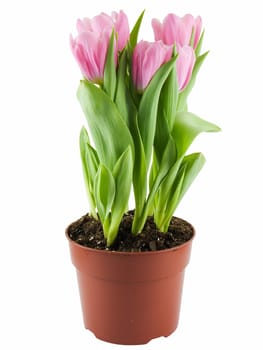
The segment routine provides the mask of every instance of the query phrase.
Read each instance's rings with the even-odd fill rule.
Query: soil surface
[[[143,230],[140,234],[134,236],[131,232],[133,217],[133,211],[131,211],[125,214],[121,223],[118,235],[114,243],[111,247],[106,247],[106,241],[104,237],[101,223],[87,214],[69,226],[68,231],[69,237],[74,241],[81,245],[95,249],[128,252],[154,251],[172,248],[188,241],[193,235],[193,227],[187,222],[174,216],[172,219],[167,233],[162,233],[157,229],[152,217],[148,217],[147,221]]]

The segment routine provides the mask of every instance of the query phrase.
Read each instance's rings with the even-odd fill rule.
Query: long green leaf
[[[113,176],[115,180],[116,190],[116,194],[115,199],[113,205],[113,212],[123,213],[127,208],[127,204],[129,199],[133,173],[133,159],[132,154],[131,147],[128,147],[118,160],[114,168],[113,172]]]
[[[111,171],[122,153],[126,150],[128,146],[131,146],[132,152],[134,152],[134,147],[132,137],[127,126],[115,104],[111,100],[102,90],[85,80],[86,81],[81,81],[78,91],[78,97],[81,105],[86,117],[98,155],[101,163],[105,164]]]
[[[116,238],[121,220],[128,207],[128,202],[129,200],[132,181],[133,167],[133,159],[132,154],[131,147],[128,147],[124,153],[120,157],[115,166],[113,171],[113,175],[115,182],[115,196],[113,204],[112,203],[111,220],[107,237],[107,245],[110,246]]]
[[[205,163],[205,158],[202,153],[195,153],[185,156],[182,163],[182,167],[185,167],[184,178],[182,186],[178,200],[178,204],[179,203],[199,173],[203,167]]]
[[[170,133],[167,119],[164,114],[164,110],[162,108],[162,104],[160,103],[158,110],[157,120],[156,125],[156,132],[154,142],[154,149],[156,157],[155,159],[158,163],[158,165],[160,164],[163,157],[163,153],[169,140],[171,132]]]
[[[147,205],[150,207],[152,204],[152,202],[156,193],[159,189],[160,185],[167,175],[170,169],[171,169],[175,162],[176,157],[176,153],[174,140],[170,137],[164,150],[162,160],[159,166],[158,171],[156,178],[155,178],[152,186],[151,191],[147,200]]]
[[[158,115],[159,118],[162,117],[161,119],[165,118],[170,131],[172,130],[174,124],[174,120],[176,113],[178,99],[178,95],[179,91],[177,73],[176,66],[175,63],[172,69],[165,82],[161,91],[159,104]],[[174,55],[175,59],[177,59],[177,55],[175,51]]]
[[[80,136],[80,141],[81,157],[84,157],[86,162],[88,172],[89,172],[92,183],[93,185],[93,180],[96,175],[98,169],[99,163],[99,161],[97,153],[94,148],[90,145],[90,142],[87,131],[84,127],[81,129]]]
[[[94,194],[94,179],[98,169],[99,161],[96,152],[90,145],[90,141],[86,130],[84,127],[81,129],[79,141],[82,164],[84,179],[85,184],[90,205],[90,212],[93,217],[97,218],[96,210],[96,206]]]
[[[170,169],[174,164],[176,161],[176,148],[175,143],[172,137],[170,135],[166,145],[166,146],[163,151],[163,155],[160,163],[159,166],[157,177],[157,183],[160,183],[167,174]]]
[[[163,181],[162,182],[158,190],[159,190],[158,195],[158,200],[156,204],[156,209],[157,211],[161,211],[165,210],[166,204],[172,190],[173,185],[177,176],[183,157],[181,157],[172,165]]]
[[[152,153],[153,144],[155,133],[157,115],[157,111],[160,93],[163,85],[167,78],[174,65],[175,59],[176,58],[172,58],[171,60],[161,67],[159,69],[155,75],[144,92],[139,106],[138,123],[141,136],[144,147],[145,152],[146,166],[148,168],[150,161]]]
[[[129,77],[128,81],[129,87],[129,94],[131,95],[135,105],[138,107],[141,98],[140,94],[138,94],[134,85],[132,77],[132,57],[134,49],[137,44],[139,31],[141,26],[142,21],[144,16],[145,10],[144,10],[139,17],[136,22],[130,34],[130,37],[129,42],[127,46],[127,52],[128,62],[127,68],[129,72]]]
[[[133,139],[135,151],[134,167],[133,180],[135,201],[136,205],[136,209],[134,221],[136,226],[137,216],[140,216],[145,202],[147,190],[147,175],[144,149],[138,125],[138,113],[135,105],[132,98],[129,90],[127,84],[129,84],[129,78],[127,75],[127,52],[125,51],[121,54],[118,72],[118,79],[116,95],[116,103],[128,126]]]
[[[114,178],[110,170],[102,164],[100,164],[97,174],[96,173],[94,188],[96,202],[101,222],[103,223],[106,218],[110,212],[112,207],[113,202],[115,197],[115,183]]]
[[[194,153],[185,157],[184,157],[179,167],[176,172],[174,177],[172,177],[170,172],[170,182],[168,186],[168,182],[161,184],[164,188],[166,184],[166,189],[162,188],[163,192],[159,195],[161,198],[156,209],[155,221],[158,227],[164,232],[167,230],[171,219],[176,209],[186,192],[189,188],[200,171],[205,163],[205,157],[200,153]],[[165,180],[168,181],[168,178]],[[166,192],[165,194],[164,189]]]
[[[139,17],[136,22],[130,34],[130,39],[129,41],[131,50],[132,52],[137,43],[138,37],[138,35],[142,21],[144,16],[145,10],[144,10]]]
[[[195,50],[196,57],[199,57],[200,55],[201,50],[203,42],[205,30],[203,30],[199,39],[197,46]]]
[[[163,157],[156,176],[153,180],[149,195],[139,219],[138,220],[134,220],[132,229],[134,234],[141,232],[145,223],[147,218],[152,210],[152,209],[156,194],[159,189],[160,185],[166,176],[170,168],[174,162],[175,154],[175,147],[174,140],[170,137],[168,142],[164,151]]]
[[[105,65],[103,86],[104,88],[106,93],[110,96],[111,100],[114,100],[115,95],[116,83],[116,75],[115,60],[114,56],[115,34],[114,30],[113,29],[111,36],[108,49]]]
[[[182,172],[182,167],[185,167],[186,163],[184,156],[186,152],[197,135],[202,132],[213,132],[220,131],[220,128],[214,124],[206,121],[191,113],[187,112],[180,112],[176,114],[173,133],[172,134],[177,149],[176,160],[169,170],[166,177],[160,185],[158,195],[158,200],[156,204],[156,211],[163,212],[163,208],[165,208],[167,204],[167,200],[170,196],[171,193],[175,193],[178,183],[178,177]],[[188,177],[186,174],[186,180]]]
[[[207,52],[197,57],[193,70],[192,75],[190,81],[186,87],[179,95],[178,103],[177,108],[178,111],[186,111],[187,109],[187,99],[195,83],[197,75],[203,63],[209,52]]]
[[[214,124],[204,120],[192,113],[188,112],[180,112],[176,114],[174,128],[172,134],[176,144],[178,154],[178,158],[182,156],[187,150],[197,135],[203,132],[216,132],[222,130]]]
[[[128,70],[127,63],[128,65],[127,58],[127,50],[125,49],[120,56],[118,69],[116,95],[115,102],[121,114],[129,128],[134,119],[137,114],[137,110],[132,98],[130,91],[128,87],[129,81],[129,77],[127,71]]]
[[[147,187],[147,173],[145,156],[144,149],[139,129],[137,115],[136,115],[132,121],[130,126],[134,141],[135,151],[134,167],[133,178],[134,193],[135,197],[136,209],[134,221],[136,222],[138,213],[140,216],[146,199]]]
[[[175,63],[163,86],[161,92],[159,102],[157,118],[156,127],[156,132],[154,142],[154,147],[157,161],[160,164],[162,158],[163,152],[169,139],[171,131],[173,128],[177,105],[178,95],[178,84],[177,77],[176,66]],[[175,51],[174,56],[176,60],[177,57]]]
[[[185,173],[184,168],[183,168],[179,175],[179,179],[177,183],[177,185],[172,191],[170,198],[166,203],[165,207],[159,208],[161,209],[160,216],[160,221],[157,215],[155,217],[155,222],[157,226],[160,230],[162,232],[167,232],[171,219],[176,208],[179,202],[179,199],[184,179]]]

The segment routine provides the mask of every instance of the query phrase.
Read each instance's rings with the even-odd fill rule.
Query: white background
[[[190,264],[187,270],[179,329],[172,336],[155,340],[144,346],[130,347],[140,349],[252,349],[263,349],[262,256],[262,120],[263,36],[260,0],[240,1],[196,1],[120,1],[84,0],[64,1],[2,0],[0,7],[0,90],[0,154],[0,203],[0,270],[0,349],[6,349],[124,349],[126,346],[116,346],[99,341],[83,327],[75,272],[70,260],[64,229],[72,221],[88,211],[79,158],[78,137],[84,118],[75,95],[81,75],[69,49],[69,33],[75,34],[75,22],[77,18],[92,17],[100,12],[123,9],[129,16],[131,26],[143,8],[147,10],[140,38],[152,40],[150,21],[152,17],[162,18],[168,13],[201,15],[206,29],[204,49],[210,51],[190,100],[190,110],[222,127],[223,133],[201,135],[194,147],[194,151],[203,151],[208,162],[175,214],[193,223],[197,232]]]

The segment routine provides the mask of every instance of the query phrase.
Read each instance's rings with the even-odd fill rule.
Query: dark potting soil
[[[148,217],[144,228],[141,233],[135,236],[131,232],[133,217],[133,210],[124,215],[120,226],[118,235],[114,243],[111,247],[106,247],[106,241],[104,237],[101,223],[87,214],[69,226],[68,231],[69,236],[72,240],[81,245],[95,249],[128,252],[156,251],[175,247],[184,243],[191,239],[194,233],[193,228],[189,223],[177,217],[173,217],[172,219],[167,233],[162,233],[157,229],[152,217]]]

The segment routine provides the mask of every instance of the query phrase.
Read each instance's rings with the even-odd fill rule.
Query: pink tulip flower
[[[88,32],[86,31],[93,32],[102,33],[102,32],[106,33],[110,36],[112,32],[113,28],[114,28],[117,34],[117,47],[118,51],[122,51],[126,44],[129,39],[129,26],[128,19],[126,15],[122,10],[118,13],[113,11],[111,16],[104,13],[99,14],[101,15],[96,16],[92,19],[86,18],[77,21],[77,29],[79,34],[83,32]]]
[[[76,39],[70,38],[71,48],[74,55],[78,63],[80,68],[83,75],[86,79],[95,83],[101,84],[103,82],[105,62],[109,43],[109,35],[106,33],[102,33],[90,32],[86,31],[79,34]]]
[[[176,67],[178,82],[179,91],[182,91],[188,84],[191,78],[193,69],[195,62],[196,56],[195,58],[195,53],[192,47],[188,46],[185,46],[181,48],[179,47],[178,53],[178,57],[176,61]]]
[[[70,43],[73,54],[75,57],[85,78],[96,83],[101,83],[103,80],[105,63],[111,34],[114,28],[116,33],[115,54],[115,63],[117,66],[117,59],[118,51],[122,51],[129,39],[129,28],[128,19],[124,12],[120,11],[119,13],[113,12],[111,16],[103,13],[91,19],[87,18],[77,21],[77,27],[78,35],[74,40],[72,36],[70,38]]]
[[[161,41],[157,41],[152,43],[145,41],[140,41],[136,46],[133,53],[132,62],[132,72],[133,80],[138,92],[142,92],[146,88],[153,76],[156,72],[163,64],[171,59],[172,51],[172,46],[164,45]]]
[[[118,51],[122,51],[126,45],[129,39],[130,32],[129,31],[129,26],[128,19],[124,12],[122,11],[119,12],[121,13],[112,12],[112,16],[116,33],[117,33],[117,47]]]
[[[171,45],[176,44],[177,48],[185,46],[190,44],[192,33],[192,31],[194,36],[193,41],[193,48],[195,49],[197,45],[200,38],[202,23],[201,17],[199,16],[195,18],[192,15],[188,14],[181,18],[174,14],[168,14],[164,19],[162,24],[159,20],[155,19],[152,20],[152,25],[154,32],[155,40],[157,41],[161,40],[167,45]]]

